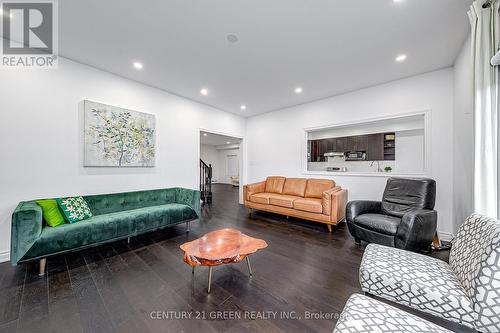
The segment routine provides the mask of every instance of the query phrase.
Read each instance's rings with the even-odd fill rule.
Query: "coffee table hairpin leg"
[[[253,275],[251,266],[249,258],[249,256],[247,256],[246,259],[247,264],[249,272],[250,277],[251,276]]]
[[[212,268],[214,267],[210,266],[209,265],[208,281],[208,287],[207,292],[210,293],[211,289],[212,272]]]

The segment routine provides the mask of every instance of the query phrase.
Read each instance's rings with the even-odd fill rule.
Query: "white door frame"
[[[243,136],[232,133],[218,131],[218,130],[209,129],[200,127],[197,132],[198,140],[198,164],[201,157],[201,132],[206,133],[226,136],[235,138],[240,140],[239,151],[239,203],[243,205],[243,186],[246,181],[245,171],[244,167],[246,158],[245,157],[246,146],[246,142]],[[198,180],[198,185],[200,182],[199,171],[197,176]]]

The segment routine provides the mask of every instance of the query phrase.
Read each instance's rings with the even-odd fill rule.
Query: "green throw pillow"
[[[92,214],[90,209],[83,197],[79,196],[80,197],[74,197],[62,198],[56,199],[56,200],[66,219],[69,223],[73,223],[92,217]]]
[[[60,225],[65,223],[65,220],[59,209],[58,205],[56,200],[52,199],[47,199],[43,200],[39,200],[35,202],[42,208],[43,217],[48,225],[52,227],[56,227]]]

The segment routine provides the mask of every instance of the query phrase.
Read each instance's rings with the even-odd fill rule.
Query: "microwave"
[[[366,152],[362,151],[352,151],[350,152],[346,152],[345,155],[346,158],[344,159],[347,161],[366,161],[367,157]]]

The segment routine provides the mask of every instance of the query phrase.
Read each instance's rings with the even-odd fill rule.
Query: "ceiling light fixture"
[[[138,70],[144,69],[143,68],[143,64],[139,62],[133,62],[133,67]]]
[[[404,2],[404,0],[393,0],[394,3],[400,3]]]
[[[207,137],[205,136],[209,135],[207,133],[203,133],[203,136]]]
[[[295,89],[295,93],[299,94],[303,92],[303,88],[302,87],[298,87]]]
[[[206,88],[202,88],[200,91],[201,94],[205,96],[208,95],[208,90]]]
[[[241,105],[240,108],[242,110],[246,110],[247,106],[246,108],[246,105]]]
[[[228,141],[227,140],[226,144],[230,144],[232,142]]]
[[[400,62],[399,63],[403,62],[407,59],[407,55],[406,54],[403,54],[399,55],[395,58],[396,62]]]

